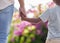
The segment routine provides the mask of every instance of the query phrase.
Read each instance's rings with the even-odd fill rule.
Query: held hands
[[[25,14],[24,14],[21,12],[20,11],[21,20],[24,20],[26,18]]]
[[[28,18],[21,12],[20,11],[21,20],[27,21],[34,25],[39,24],[34,22],[37,21],[33,19],[35,18]]]
[[[26,15],[25,9],[20,8],[20,14],[21,20],[24,20],[29,22],[33,24],[36,24],[40,22],[40,18],[27,18]]]
[[[21,21],[22,19],[23,21],[26,16],[26,13],[25,8],[19,8],[19,14],[20,12],[19,16],[21,17]]]
[[[22,14],[25,18],[26,16],[26,12],[24,7],[21,8],[20,6],[19,11],[19,16],[22,16]]]

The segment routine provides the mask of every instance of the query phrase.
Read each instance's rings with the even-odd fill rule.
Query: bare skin
[[[20,13],[21,11],[24,15],[24,17],[26,13],[25,9],[24,0],[18,0],[20,5],[19,12]]]
[[[60,6],[60,0],[53,0],[53,2],[54,2],[58,5]]]

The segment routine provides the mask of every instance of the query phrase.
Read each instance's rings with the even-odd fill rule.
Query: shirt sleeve
[[[49,9],[47,9],[44,13],[39,16],[42,21],[44,22],[48,21],[50,13]]]

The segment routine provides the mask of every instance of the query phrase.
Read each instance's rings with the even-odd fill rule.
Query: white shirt
[[[58,6],[56,6],[53,8],[47,10],[40,16],[40,20],[41,18],[43,22],[49,21],[48,22],[48,34],[47,39],[60,38],[60,6],[56,5]]]
[[[10,4],[11,6],[14,2],[14,0],[0,0],[0,10],[1,10],[9,6]]]

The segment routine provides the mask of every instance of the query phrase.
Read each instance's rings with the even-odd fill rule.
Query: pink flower
[[[21,32],[16,30],[15,29],[14,34],[18,36],[21,35],[22,35],[22,30]]]
[[[40,35],[42,31],[38,29],[36,31],[38,36],[39,35]]]
[[[31,23],[26,21],[22,21],[21,23],[16,26],[20,29],[26,28],[24,27],[31,25]]]
[[[14,33],[16,35],[21,35],[24,30],[26,26],[33,25],[31,23],[26,21],[23,21],[19,24],[15,26],[19,29],[17,30],[15,30]]]
[[[51,8],[55,6],[54,2],[50,2],[49,4],[48,2],[48,7]]]

